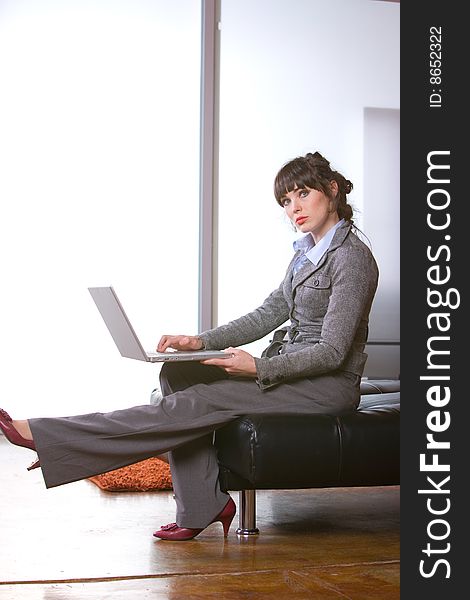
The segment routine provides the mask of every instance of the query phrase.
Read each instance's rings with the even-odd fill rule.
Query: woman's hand
[[[255,361],[253,356],[247,352],[240,349],[230,347],[224,351],[233,355],[231,358],[217,358],[201,361],[201,364],[217,366],[221,368],[231,375],[252,378],[256,378],[257,374]]]
[[[202,349],[203,345],[202,341],[199,337],[195,336],[179,335],[163,335],[160,340],[157,347],[157,352],[165,352],[168,348],[172,348],[175,350],[198,350]]]

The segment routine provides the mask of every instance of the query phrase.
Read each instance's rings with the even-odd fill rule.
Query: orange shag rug
[[[170,469],[167,463],[155,457],[99,475],[90,478],[88,479],[104,491],[115,492],[143,491],[166,490],[172,490],[172,483]]]

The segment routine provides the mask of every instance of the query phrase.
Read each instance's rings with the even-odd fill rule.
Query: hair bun
[[[312,154],[313,153],[307,153],[305,157],[306,159],[311,160],[318,164],[318,163],[322,163],[325,166],[329,167],[330,163],[324,156],[317,151]]]
[[[353,187],[353,185],[351,181],[347,180],[345,180],[345,193],[348,194],[352,191]]]

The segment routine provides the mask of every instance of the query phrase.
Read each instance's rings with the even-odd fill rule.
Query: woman
[[[164,335],[158,345],[158,350],[225,349],[234,355],[230,358],[164,365],[160,375],[163,399],[155,405],[145,405],[103,414],[97,413],[65,418],[40,418],[14,422],[4,410],[0,414],[0,426],[11,443],[37,450],[46,486],[51,487],[85,478],[168,452],[177,507],[176,522],[162,527],[153,535],[164,540],[191,540],[212,522],[221,521],[226,536],[235,512],[235,502],[219,487],[219,469],[212,435],[214,430],[245,414],[263,413],[310,414],[318,413],[337,414],[355,410],[360,398],[360,380],[366,359],[364,349],[367,338],[369,313],[377,285],[378,269],[370,250],[353,232],[352,208],[346,200],[353,184],[332,168],[322,154],[316,153],[296,158],[284,165],[276,176],[274,186],[275,198],[297,230],[306,234],[294,244],[296,251],[281,285],[255,310],[236,320],[196,336]],[[262,338],[289,320],[291,325],[274,335],[275,340],[258,358],[237,347]]]

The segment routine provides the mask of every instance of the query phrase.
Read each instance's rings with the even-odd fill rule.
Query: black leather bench
[[[297,489],[306,488],[390,485],[400,484],[400,382],[396,380],[362,380],[361,385],[361,403],[355,412],[340,416],[318,415],[307,416],[265,415],[247,415],[218,430],[215,435],[220,471],[221,489],[240,491],[238,535],[255,534],[259,532],[256,526],[256,489]]]

